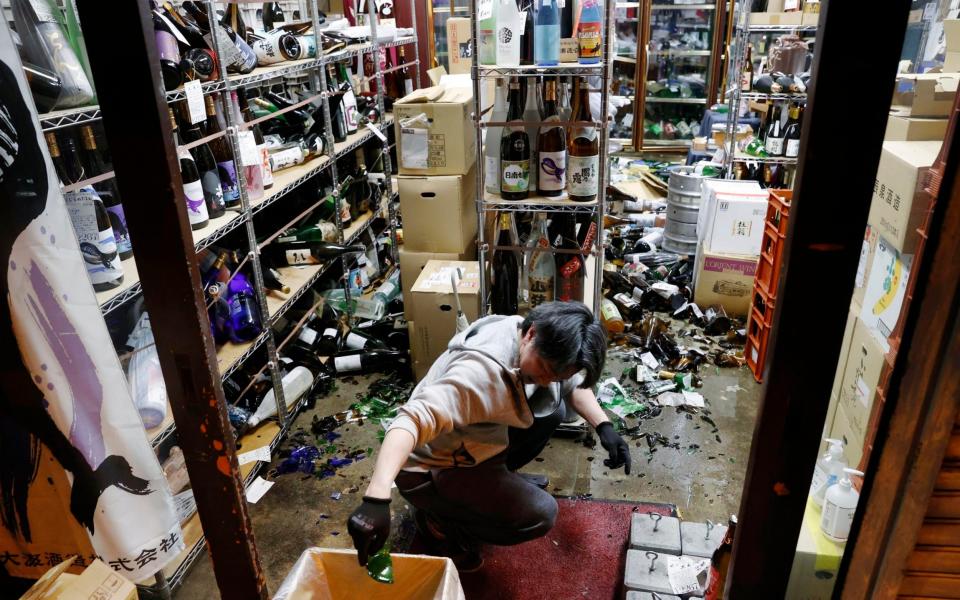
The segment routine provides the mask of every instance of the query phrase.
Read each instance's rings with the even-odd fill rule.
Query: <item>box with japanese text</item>
[[[918,240],[916,229],[922,222],[928,207],[914,202],[915,195],[924,186],[924,176],[937,157],[942,144],[938,141],[884,141],[874,187],[868,222],[895,248],[905,254],[913,254]]]

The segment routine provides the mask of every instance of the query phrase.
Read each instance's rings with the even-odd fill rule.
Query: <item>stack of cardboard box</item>
[[[476,207],[476,138],[471,119],[473,101],[470,89],[435,87],[416,91],[394,104],[398,152],[398,183],[403,230],[403,244],[399,249],[402,288],[406,317],[410,328],[412,361],[419,380],[446,344],[436,333],[426,334],[428,315],[418,319],[418,299],[426,298],[412,293],[414,284],[429,261],[470,261],[476,257],[477,212]]]

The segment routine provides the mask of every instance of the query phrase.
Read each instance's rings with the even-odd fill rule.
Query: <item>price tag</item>
[[[700,574],[706,571],[709,565],[709,559],[693,559],[689,557],[668,557],[668,578],[674,594],[680,594],[697,593],[701,592],[703,588],[699,579]]]
[[[246,490],[246,498],[249,503],[255,503],[259,501],[274,484],[275,482],[265,480],[261,477],[257,476],[255,479]]]
[[[478,7],[477,19],[482,20],[490,18],[492,15],[493,0],[480,0]]]
[[[254,135],[252,131],[240,131],[238,134],[238,140],[240,148],[241,162],[242,166],[257,166],[261,164],[261,156],[257,149]]]
[[[271,459],[270,451],[268,445],[248,452],[243,453],[238,455],[238,463],[241,465],[256,461],[260,461],[269,463]]]
[[[371,123],[366,123],[366,127],[372,132],[383,142],[387,142],[387,137],[380,129],[380,128]]]
[[[206,120],[206,110],[200,80],[191,80],[184,83],[184,89],[186,96],[191,124],[196,124]]]

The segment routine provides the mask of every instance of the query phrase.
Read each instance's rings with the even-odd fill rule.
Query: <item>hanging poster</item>
[[[36,578],[70,552],[81,553],[81,566],[98,557],[132,581],[146,580],[183,550],[184,544],[171,493],[131,400],[125,377],[97,303],[46,145],[8,26],[0,23],[0,266],[0,423],[0,569],[13,576]]]

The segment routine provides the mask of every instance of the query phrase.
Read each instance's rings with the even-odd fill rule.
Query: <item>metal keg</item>
[[[696,227],[701,203],[701,181],[709,177],[695,174],[695,166],[678,166],[670,169],[667,201],[666,222],[664,233],[663,249],[672,253],[692,255],[696,253],[697,241]]]

